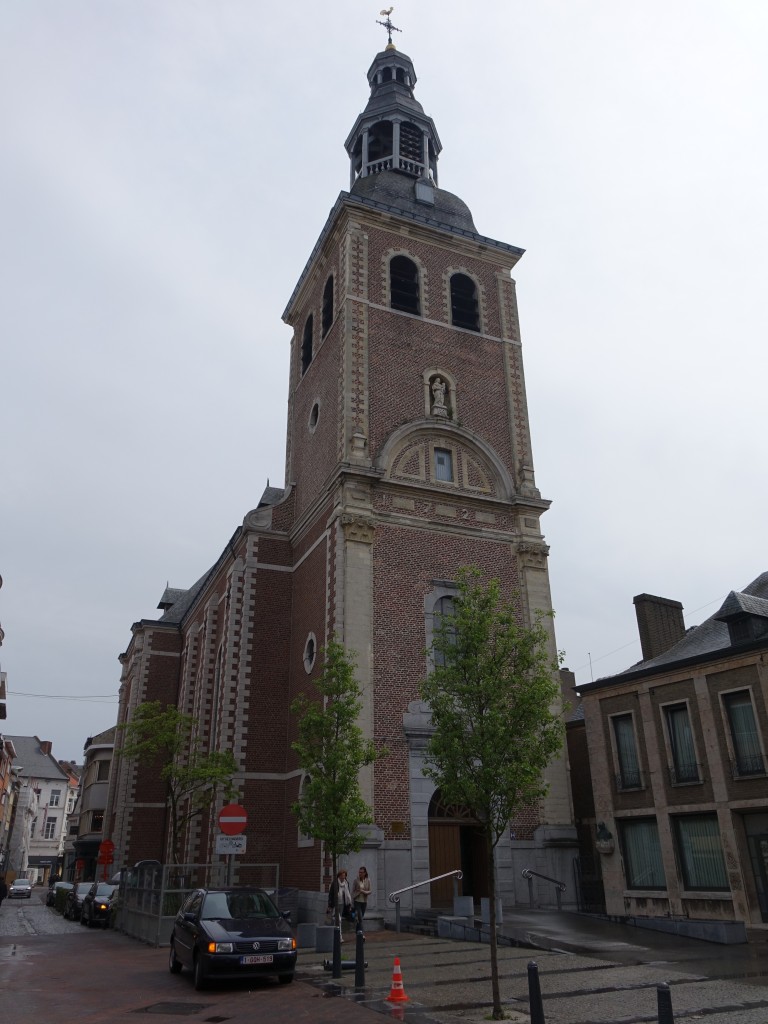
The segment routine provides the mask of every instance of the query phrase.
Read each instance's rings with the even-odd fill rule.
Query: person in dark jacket
[[[1,908],[3,900],[7,897],[8,893],[8,889],[4,877],[0,881],[0,908]]]
[[[352,899],[347,878],[347,871],[342,869],[338,871],[337,876],[330,888],[328,896],[328,913],[334,913],[334,918],[338,913],[339,924],[343,918],[354,919],[355,916]]]

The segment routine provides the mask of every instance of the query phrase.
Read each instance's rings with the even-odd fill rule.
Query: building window
[[[451,275],[450,282],[451,310],[452,322],[454,326],[473,331],[479,331],[479,309],[476,284],[469,276],[461,273]]]
[[[59,789],[52,789],[50,795],[49,806],[59,806],[61,801],[61,797],[62,791]]]
[[[634,819],[618,821],[622,846],[627,888],[632,889],[666,889],[666,883],[661,855],[657,823],[655,819]]]
[[[456,641],[456,629],[455,624],[452,620],[455,612],[455,602],[453,597],[447,596],[439,598],[433,609],[433,661],[435,666],[442,666],[446,665],[445,652],[434,647],[434,640],[441,636],[441,628],[445,629],[442,635],[448,643],[455,645]],[[443,619],[449,620],[443,626]]]
[[[317,644],[315,635],[311,632],[307,638],[305,645],[303,656],[303,662],[306,673],[310,674],[315,664],[317,653]]]
[[[733,753],[732,772],[734,778],[766,774],[765,760],[761,747],[750,691],[744,690],[723,695],[723,703],[726,711],[730,733]]]
[[[685,888],[691,890],[730,890],[720,840],[717,816],[712,814],[684,816],[673,819],[677,843],[678,858]]]
[[[406,256],[394,256],[390,262],[390,304],[392,309],[400,310],[415,315],[420,315],[419,274],[417,265]]]
[[[322,337],[325,337],[332,325],[334,313],[334,280],[332,274],[326,282],[323,293],[322,302],[321,323]]]
[[[312,360],[313,350],[313,317],[311,314],[307,319],[304,329],[302,338],[301,355],[301,369],[302,377],[307,370]]]
[[[612,722],[618,771],[616,775],[616,784],[619,791],[643,788],[639,764],[633,718],[632,714],[612,716]]]
[[[97,781],[106,781],[109,779],[111,762],[108,760],[101,760],[97,762]]]
[[[44,827],[44,839],[49,840],[55,838],[56,833],[57,819],[54,815],[46,819]]]
[[[37,823],[37,817],[35,817],[32,822],[30,828],[30,838],[34,837],[36,833]]]
[[[90,831],[95,832],[102,832],[103,830],[104,810],[94,810],[91,815],[91,824]]]
[[[434,448],[434,474],[436,480],[446,482],[453,482],[454,477],[453,472],[453,465],[452,452],[446,449]]]
[[[697,760],[687,703],[679,704],[666,706],[664,711],[672,761],[670,768],[670,777],[673,785],[701,782],[701,777]]]
[[[299,829],[298,834],[298,847],[308,847],[314,845],[314,840],[312,836],[304,833]],[[305,775],[300,787],[299,801],[302,802],[306,799],[311,781],[310,775]]]

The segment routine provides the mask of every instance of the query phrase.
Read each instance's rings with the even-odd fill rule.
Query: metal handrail
[[[396,931],[400,933],[400,895],[406,892],[411,891],[421,886],[450,877],[455,877],[454,887],[455,882],[463,878],[463,873],[459,868],[450,872],[421,881],[410,886],[393,892],[389,894],[388,900],[395,904],[396,912]]]
[[[533,876],[554,884],[556,893],[557,907],[558,911],[561,910],[561,894],[566,891],[566,883],[526,868],[521,871],[522,877],[528,880],[529,894],[529,905],[530,909],[534,909],[533,884]]]

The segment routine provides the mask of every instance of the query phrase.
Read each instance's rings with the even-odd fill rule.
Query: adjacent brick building
[[[513,269],[524,250],[479,234],[465,202],[438,187],[439,136],[414,95],[415,73],[411,60],[391,46],[377,55],[368,73],[370,99],[345,142],[351,165],[351,190],[340,194],[284,312],[292,329],[284,490],[269,487],[224,548],[218,562],[189,590],[167,589],[160,602],[161,618],[137,622],[123,660],[120,722],[143,700],[165,700],[194,715],[211,747],[232,749],[240,765],[240,799],[249,812],[247,861],[280,864],[282,882],[309,890],[322,889],[327,871],[319,846],[299,834],[289,808],[301,789],[302,776],[290,747],[297,726],[288,713],[292,698],[311,687],[320,667],[319,651],[333,633],[355,654],[364,697],[361,724],[366,734],[385,744],[389,754],[363,773],[362,787],[376,817],[359,860],[368,864],[382,909],[384,893],[462,865],[473,896],[484,895],[486,882],[473,851],[474,831],[461,809],[445,807],[421,769],[430,716],[418,697],[434,616],[453,591],[458,567],[472,564],[501,579],[506,595],[517,595],[525,621],[551,609],[547,556],[539,519],[549,506],[535,485]],[[500,848],[500,893],[509,900],[528,893],[519,871],[527,866],[567,880],[575,843],[565,755],[548,768],[549,796],[514,824]],[[119,762],[112,776],[108,823],[121,863],[164,856],[167,825],[164,789],[150,769]],[[187,860],[200,863],[214,857],[215,807],[186,837]],[[552,886],[541,891],[542,904],[554,900]]]

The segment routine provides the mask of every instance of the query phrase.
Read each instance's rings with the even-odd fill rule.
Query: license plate
[[[244,965],[253,964],[268,964],[273,962],[273,955],[247,955],[245,956],[241,956],[240,962]]]

